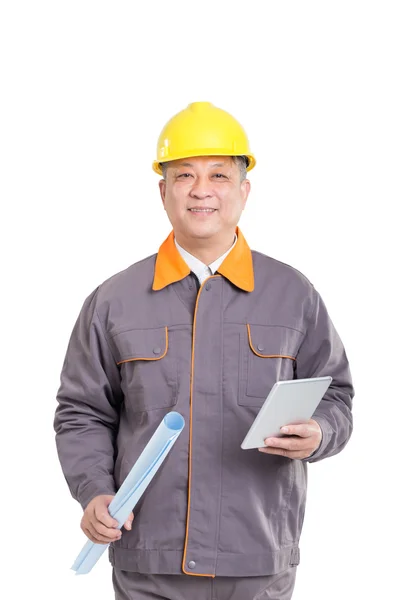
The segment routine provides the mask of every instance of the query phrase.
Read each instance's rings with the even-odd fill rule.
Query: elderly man
[[[194,102],[172,118],[160,134],[154,170],[163,177],[159,183],[162,202],[173,229],[157,252],[104,281],[86,299],[73,330],[63,366],[54,425],[60,462],[72,494],[84,510],[81,526],[90,541],[108,544],[116,599],[223,600],[289,600],[293,592],[306,499],[307,463],[333,456],[342,450],[351,436],[353,387],[345,350],[319,293],[305,276],[292,267],[250,248],[237,225],[251,189],[246,173],[256,165],[243,128],[231,115],[207,102]],[[289,426],[284,437],[266,439],[265,448],[243,451],[239,446],[275,381],[279,380],[332,375],[332,383],[310,421]],[[106,508],[165,414],[172,410],[180,411],[187,424],[172,451],[121,531]]]

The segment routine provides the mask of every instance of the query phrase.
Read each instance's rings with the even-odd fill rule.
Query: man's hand
[[[259,449],[259,451],[269,454],[281,455],[293,459],[303,459],[309,457],[319,446],[322,439],[322,432],[320,426],[315,420],[312,419],[307,422],[299,424],[286,426],[281,428],[281,432],[288,435],[284,437],[268,438],[265,441],[265,447]]]
[[[118,527],[118,521],[112,518],[109,513],[108,507],[114,496],[112,495],[99,495],[92,499],[87,506],[84,512],[81,522],[81,528],[89,539],[95,543],[99,543],[108,544],[121,538],[122,534]],[[130,530],[134,516],[132,512],[124,525],[125,529]]]

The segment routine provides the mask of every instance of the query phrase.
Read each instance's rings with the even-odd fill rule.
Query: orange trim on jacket
[[[194,362],[195,334],[196,336],[196,320],[198,304],[201,291],[205,283],[210,279],[219,277],[221,275],[214,275],[207,278],[200,287],[198,293],[195,306],[193,325],[192,347],[191,368],[190,391],[190,413],[189,436],[189,459],[188,482],[187,514],[184,550],[182,564],[182,571],[187,575],[205,577],[216,577],[212,574],[200,574],[192,573],[186,570],[185,566],[187,555],[187,550],[189,530],[190,512],[191,490],[192,457],[192,425],[193,403],[193,384]]]

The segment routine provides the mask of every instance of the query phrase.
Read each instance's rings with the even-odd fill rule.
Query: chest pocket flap
[[[114,338],[114,343],[117,348],[117,364],[130,361],[141,360],[159,360],[167,355],[168,345],[168,331],[167,327],[160,327],[160,328],[136,330],[130,330],[119,333]]]
[[[254,354],[262,358],[286,358],[295,360],[300,345],[304,334],[297,330],[283,326],[253,325],[247,324],[248,340],[250,348]]]

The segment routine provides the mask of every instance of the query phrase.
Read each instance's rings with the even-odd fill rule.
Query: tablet
[[[310,419],[329,386],[332,380],[331,375],[313,378],[277,381],[274,385],[250,428],[241,445],[241,449],[264,448],[264,440],[268,437],[281,437],[286,434],[279,432],[282,426],[304,422]]]

